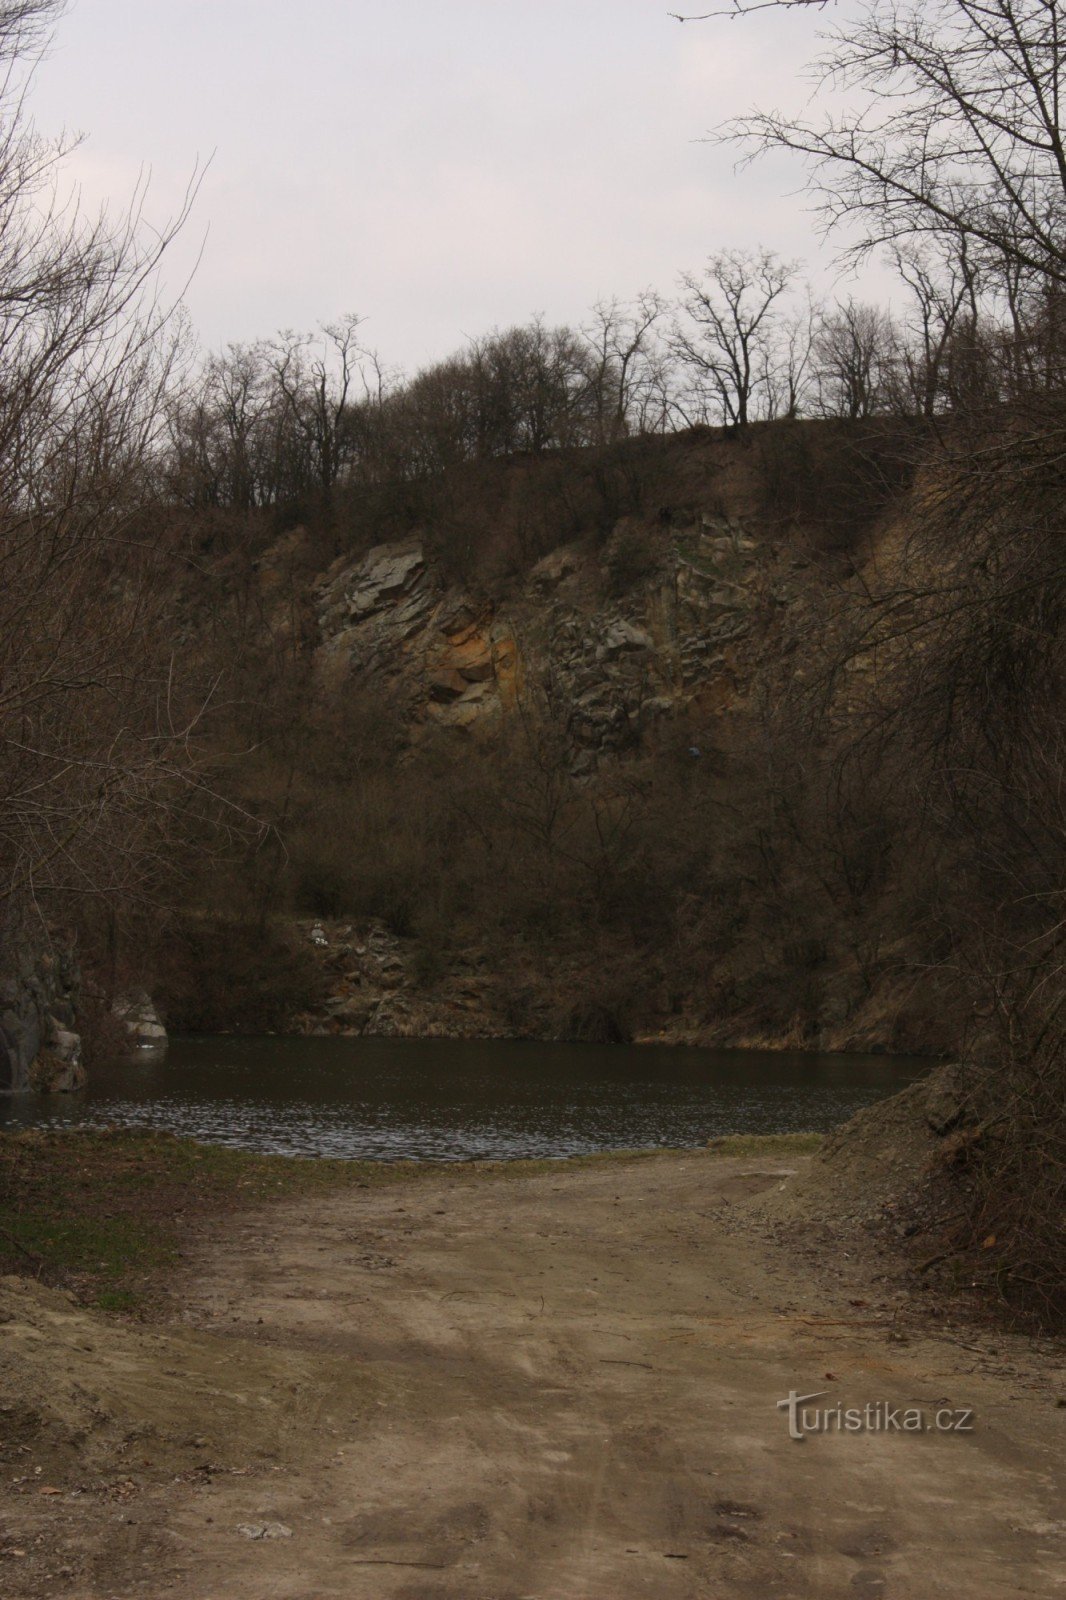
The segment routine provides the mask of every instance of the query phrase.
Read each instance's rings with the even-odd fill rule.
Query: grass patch
[[[560,1169],[562,1162],[392,1163],[271,1156],[149,1132],[75,1129],[58,1131],[34,1130],[0,1135],[0,1272],[27,1274],[73,1291],[83,1302],[115,1313],[144,1314],[163,1296],[167,1274],[180,1263],[189,1232],[202,1223],[248,1207],[345,1188],[380,1189],[445,1176],[458,1181],[483,1181]]]
[[[343,1186],[366,1188],[411,1181],[431,1170],[408,1163],[392,1165],[274,1157],[182,1140],[163,1134],[89,1130],[29,1131],[0,1136],[0,1272],[31,1274],[48,1283],[71,1289],[84,1301],[113,1312],[143,1313],[159,1295],[167,1271],[179,1263],[189,1230],[198,1223],[248,1206]]]
[[[60,1263],[72,1272],[91,1274],[102,1279],[117,1279],[125,1272],[130,1262],[162,1263],[168,1254],[149,1224],[124,1216],[103,1216],[65,1215],[55,1210],[51,1203],[28,1206],[0,1206],[0,1225],[4,1228],[7,1244],[12,1245],[27,1259]]]
[[[136,1313],[140,1306],[140,1300],[137,1294],[126,1290],[106,1290],[98,1293],[93,1303],[96,1309],[116,1314],[131,1313]]]

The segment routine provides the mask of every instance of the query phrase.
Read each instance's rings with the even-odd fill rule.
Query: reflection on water
[[[212,1037],[174,1040],[166,1060],[122,1063],[96,1069],[86,1092],[60,1098],[0,1097],[0,1126],[116,1125],[163,1130],[205,1141],[283,1154],[375,1159],[447,1160],[563,1156],[614,1148],[694,1146],[722,1133],[827,1130],[870,1102],[895,1092],[929,1070],[929,1062],[908,1058],[482,1041]]]

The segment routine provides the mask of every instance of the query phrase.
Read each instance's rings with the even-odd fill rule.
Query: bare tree
[[[537,455],[548,449],[587,442],[589,417],[596,404],[588,385],[584,347],[578,334],[567,326],[549,327],[539,314],[525,325],[497,331],[484,338],[470,341],[469,360],[476,384],[480,456],[527,452]]]
[[[596,416],[599,439],[604,442],[636,432],[651,431],[663,415],[656,399],[663,393],[662,370],[664,353],[655,334],[667,308],[665,300],[655,291],[645,290],[627,307],[615,299],[598,302],[593,308],[591,319],[582,331],[589,350],[589,380]]]
[[[730,250],[711,256],[702,274],[683,274],[680,314],[671,332],[671,344],[675,357],[690,379],[693,399],[683,408],[688,420],[704,420],[712,414],[742,428],[755,418],[766,396],[779,304],[793,280],[798,264],[784,261],[768,249],[753,251]]]
[[[815,340],[821,317],[821,312],[808,287],[803,305],[781,319],[774,344],[766,347],[764,358],[764,385],[768,418],[793,420],[803,412],[808,404],[814,379],[813,362]]]
[[[954,249],[964,240],[970,262],[983,273],[998,276],[1013,266],[1060,283],[1066,276],[1066,154],[1061,125],[1065,7],[1057,0],[877,0],[829,31],[827,49],[814,64],[815,79],[824,89],[845,88],[850,95],[846,108],[813,116],[758,112],[731,123],[726,135],[757,151],[784,148],[806,157],[823,221],[854,228],[855,251],[922,238]],[[774,0],[761,4],[737,0],[733,15],[820,1]]]
[[[344,425],[350,396],[363,355],[357,332],[364,318],[350,313],[337,321],[322,326],[317,336],[282,333],[270,348],[271,369],[280,400],[298,436],[303,439],[318,491],[328,504],[344,465],[346,439]]]
[[[824,414],[855,420],[866,418],[885,408],[895,356],[895,336],[890,318],[877,307],[850,298],[823,317],[814,338],[814,356],[820,408]]]
[[[734,123],[728,133],[757,151],[787,148],[805,157],[824,224],[843,225],[851,254],[891,245],[920,308],[921,408],[936,407],[935,386],[967,400],[940,430],[920,430],[927,443],[914,500],[899,512],[903,541],[871,591],[864,589],[823,684],[821,734],[839,737],[842,763],[894,770],[911,795],[916,843],[936,842],[931,891],[941,929],[940,971],[976,1003],[967,1048],[979,1117],[955,1201],[954,1243],[997,1245],[995,1287],[1044,1320],[1066,1317],[1066,1244],[1062,1228],[1066,1165],[1066,920],[1062,865],[1066,857],[1066,751],[1062,734],[1066,601],[1061,466],[1065,424],[1062,297],[1066,280],[1066,148],[1061,127],[1066,7],[1057,0],[874,0],[834,28],[815,72],[823,87],[847,89],[848,103],[817,116],[757,113]],[[811,0],[737,0],[724,16],[782,9]],[[858,694],[853,667],[866,663]]]
[[[56,22],[66,8],[66,0],[4,0],[0,5],[0,61],[11,63],[31,57],[36,50],[47,41]]]
[[[902,380],[901,408],[925,417],[932,417],[946,402],[945,371],[953,344],[968,330],[972,336],[979,323],[980,289],[964,238],[949,256],[931,257],[928,252],[916,247],[897,247],[893,252],[897,273],[909,290],[911,309],[902,345],[899,376]]]
[[[39,43],[60,7],[25,3],[0,7],[0,698],[0,902],[10,905],[50,891],[86,897],[141,888],[162,868],[167,832],[189,808],[200,784],[198,737],[205,702],[184,683],[167,644],[166,593],[157,543],[142,536],[143,512],[154,496],[168,391],[184,358],[182,323],[156,295],[155,268],[188,212],[192,188],[176,219],[149,231],[143,224],[144,188],[122,215],[87,217],[56,198],[65,145],[44,142],[26,121],[17,70],[24,50]]]

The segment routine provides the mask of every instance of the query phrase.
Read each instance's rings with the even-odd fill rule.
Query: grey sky
[[[188,302],[200,337],[211,346],[314,323],[351,309],[367,316],[366,338],[389,359],[410,367],[454,349],[465,336],[542,311],[551,319],[577,321],[597,297],[673,286],[677,273],[716,248],[760,242],[810,261],[817,252],[794,165],[778,158],[736,175],[732,153],[699,140],[713,124],[754,104],[795,103],[804,93],[796,81],[820,22],[808,13],[770,15],[759,22],[677,24],[667,0],[242,0],[74,0],[35,82],[32,108],[43,131],[76,130],[87,136],[71,162],[87,202],[128,194],[142,165],[152,168],[151,215],[174,207],[197,158],[214,154],[187,237],[167,272],[172,288],[208,233]]]

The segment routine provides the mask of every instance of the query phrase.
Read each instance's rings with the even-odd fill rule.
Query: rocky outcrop
[[[391,933],[379,922],[358,926],[349,922],[304,922],[297,924],[299,933],[315,949],[327,978],[326,995],[320,1006],[294,1020],[298,1030],[305,1033],[384,1037],[506,1037],[511,1031],[498,1005],[498,985],[484,957],[458,958],[431,983],[424,983],[415,946]]]
[[[150,996],[144,990],[137,990],[116,999],[112,1007],[113,1015],[125,1028],[131,1049],[137,1052],[165,1053],[168,1042],[168,1035]]]
[[[639,1024],[622,1032],[619,1018],[597,998],[602,976],[595,956],[564,953],[549,971],[542,961],[502,963],[491,945],[472,942],[428,964],[418,939],[398,937],[380,921],[302,920],[293,924],[295,934],[313,950],[324,977],[323,998],[310,1009],[290,1017],[285,1029],[303,1035],[467,1039],[520,1038],[639,1042],[679,1046],[867,1054],[930,1054],[929,1033],[911,1036],[906,1022],[907,986],[886,987],[838,1015],[831,1006],[796,1015],[788,1025],[770,1030],[743,1007],[709,1017],[696,996],[670,982],[665,963],[655,969],[658,986],[645,986]]]
[[[668,529],[623,518],[603,549],[577,544],[563,545],[534,565],[520,591],[494,603],[445,584],[421,541],[379,545],[354,562],[343,557],[327,572],[315,591],[319,639],[317,666],[323,692],[342,695],[348,682],[386,689],[412,737],[444,727],[476,734],[490,733],[531,683],[550,683],[554,703],[566,720],[578,770],[637,745],[669,716],[691,705],[714,713],[736,702],[749,672],[745,647],[757,617],[795,600],[775,570],[775,554],[739,522],[696,515]],[[620,596],[611,595],[612,551],[642,542],[652,551],[645,573]]]
[[[65,1092],[80,1087],[85,1080],[81,1059],[81,1040],[75,1028],[78,972],[73,950],[41,929],[9,927],[0,945],[0,1092],[32,1088],[44,1092]]]
[[[80,1060],[80,1047],[76,1056],[61,1056],[48,1049],[40,1051],[28,1070],[26,1088],[41,1094],[69,1093],[84,1088],[87,1075]]]
[[[384,684],[396,695],[401,712],[412,726],[442,726],[466,729],[493,721],[514,698],[517,652],[512,630],[488,608],[456,589],[445,587],[419,542],[376,546],[354,564],[343,559],[328,571],[315,592],[321,642],[318,657],[319,678],[326,689],[341,690],[348,679]]]

